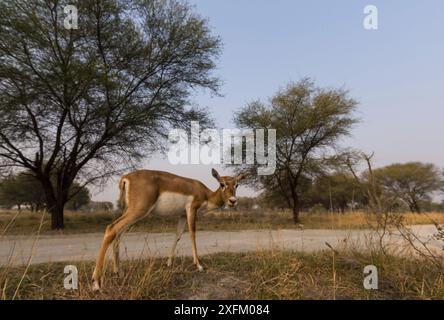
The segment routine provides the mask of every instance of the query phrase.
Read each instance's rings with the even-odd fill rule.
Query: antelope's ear
[[[218,172],[213,168],[212,171],[212,175],[216,180],[220,182],[220,176]]]
[[[239,174],[239,175],[235,177],[235,180],[239,182],[240,181],[246,178],[247,178],[248,174],[246,173],[243,173]]]

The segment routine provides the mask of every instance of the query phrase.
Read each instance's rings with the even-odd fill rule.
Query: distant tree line
[[[357,101],[350,97],[348,91],[341,89],[318,87],[312,79],[307,78],[295,83],[291,83],[279,91],[266,102],[252,101],[235,113],[233,121],[239,129],[246,128],[263,129],[267,138],[269,128],[276,130],[276,168],[274,174],[263,176],[257,175],[258,164],[233,167],[235,172],[245,171],[250,173],[247,183],[262,194],[257,202],[263,207],[292,209],[294,222],[298,222],[300,211],[321,209],[342,212],[349,210],[369,208],[372,202],[367,191],[371,181],[372,188],[377,188],[376,192],[384,195],[384,199],[389,199],[390,210],[420,212],[426,210],[442,211],[444,204],[432,202],[443,190],[443,172],[434,165],[417,162],[402,164],[394,164],[374,170],[371,180],[368,172],[363,171],[359,177],[348,161],[353,158],[358,162],[360,152],[340,148],[340,141],[349,135],[353,127],[359,120],[355,115]],[[268,150],[267,139],[265,139],[265,150]]]
[[[47,205],[44,191],[39,182],[30,171],[24,171],[17,174],[7,177],[0,181],[0,205],[5,208],[17,207],[19,209],[28,208],[32,211],[39,211],[47,208]],[[83,206],[88,205],[91,201],[91,196],[88,188],[81,186],[78,182],[74,182],[71,187],[69,192],[68,201],[66,205],[66,209],[71,210],[78,210]]]
[[[373,174],[377,184],[377,192],[390,199],[391,210],[400,212],[409,211],[416,213],[435,211],[444,213],[444,202],[435,202],[444,191],[444,172],[432,164],[416,162],[401,164],[394,164],[373,170]],[[329,174],[323,174],[314,178],[305,177],[300,198],[302,208],[307,211],[326,210],[342,213],[353,210],[366,210],[369,199],[364,191],[368,182],[368,172],[363,171],[358,182],[352,174],[346,171],[337,171]],[[267,189],[262,193],[258,202],[262,207],[279,208],[288,208],[281,192],[277,189]]]
[[[0,207],[8,209],[15,208],[20,209],[26,209],[34,212],[48,209],[44,192],[41,187],[38,180],[34,178],[31,172],[24,171],[14,175],[12,175],[0,180]],[[74,182],[70,190],[69,199],[65,207],[68,210],[88,212],[95,212],[114,211],[114,206],[112,202],[104,201],[92,201],[90,192],[88,188],[79,184],[78,182]]]

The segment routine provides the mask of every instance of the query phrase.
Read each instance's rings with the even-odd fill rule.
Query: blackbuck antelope
[[[142,170],[133,172],[122,177],[119,184],[120,192],[120,200],[124,207],[124,212],[119,218],[107,226],[101,248],[99,252],[93,276],[93,289],[97,290],[101,288],[103,267],[107,249],[112,242],[113,246],[113,272],[119,274],[119,242],[123,232],[136,222],[150,214],[169,215],[175,215],[179,218],[176,235],[168,260],[168,267],[172,264],[176,246],[184,231],[187,221],[192,244],[192,251],[194,263],[199,271],[204,271],[199,261],[196,246],[196,233],[195,228],[196,214],[200,208],[210,210],[227,205],[231,207],[237,204],[236,193],[238,182],[244,178],[243,174],[235,177],[225,176],[221,177],[216,170],[212,168],[212,176],[216,178],[220,185],[216,191],[212,191],[199,181],[160,171]]]

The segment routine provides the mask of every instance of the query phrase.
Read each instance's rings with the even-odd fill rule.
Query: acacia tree
[[[0,204],[10,206],[16,205],[20,208],[21,205],[26,205],[30,207],[31,211],[38,211],[46,207],[45,193],[39,182],[30,171],[23,171],[15,175],[10,176],[0,181]],[[87,187],[81,186],[78,182],[74,181],[70,188],[67,205],[71,209],[76,210],[81,206],[89,203],[91,199],[90,193]]]
[[[291,209],[293,208],[291,199],[287,196],[292,193],[291,192],[289,184],[276,185],[272,177],[267,178],[263,177],[260,179],[255,179],[263,182],[267,186],[260,195],[261,202],[264,207],[272,208],[287,209]],[[298,189],[299,191],[299,203],[300,209],[309,208],[313,203],[313,198],[310,191],[312,190],[313,176],[310,178],[307,172],[299,179]],[[255,186],[259,185],[256,181]],[[311,175],[314,173],[310,173],[310,177]]]
[[[12,176],[10,176],[0,181],[0,204],[11,207],[15,205],[20,209],[22,205],[28,205],[31,207],[31,211],[37,211],[44,207],[44,195],[38,181],[30,175],[25,172],[20,172],[22,173]]]
[[[349,97],[347,92],[341,89],[323,89],[315,86],[314,82],[309,79],[304,79],[297,83],[291,84],[272,97],[268,105],[258,101],[252,102],[235,114],[234,121],[239,128],[276,129],[276,169],[273,175],[267,176],[255,176],[256,170],[255,166],[249,166],[252,171],[250,182],[257,188],[278,190],[293,212],[294,222],[298,222],[301,205],[301,196],[304,190],[303,179],[309,178],[310,174],[319,170],[327,159],[328,149],[334,149],[340,139],[349,134],[351,127],[357,121],[353,115],[357,102]]]
[[[418,162],[411,162],[403,164],[394,164],[374,170],[374,175],[377,182],[385,193],[390,196],[401,200],[408,205],[412,212],[421,213],[420,203],[423,201],[429,201],[433,193],[441,190],[444,186],[443,174],[435,165]]]
[[[355,179],[351,174],[342,172],[336,172],[331,174],[320,176],[314,183],[310,191],[310,196],[312,204],[320,203],[328,210],[339,209],[343,214],[348,206],[353,205],[358,202],[362,202],[363,198],[361,190],[361,186],[357,183]]]
[[[75,178],[85,184],[99,181],[138,161],[161,145],[158,139],[166,137],[169,126],[182,127],[191,120],[208,121],[205,110],[188,107],[190,89],[206,88],[217,94],[219,80],[211,74],[220,51],[220,39],[211,35],[207,22],[192,11],[189,5],[173,0],[105,0],[101,1],[83,0],[76,3],[78,11],[78,29],[65,29],[63,8],[71,2],[67,0],[5,0],[0,2],[0,150],[1,168],[25,168],[31,171],[44,189],[47,207],[52,216],[52,229],[64,228],[63,209],[69,197],[69,190]]]
[[[70,210],[78,210],[83,206],[88,205],[91,201],[91,194],[88,188],[86,187],[82,187],[76,182],[74,182],[71,187],[70,195],[69,199],[64,207]]]

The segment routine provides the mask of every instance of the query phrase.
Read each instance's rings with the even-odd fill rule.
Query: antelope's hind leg
[[[113,242],[113,248],[112,246],[113,252],[112,258],[113,262],[113,274],[117,275],[117,276],[121,277],[123,276],[123,272],[120,268],[120,256],[119,258],[120,250],[120,241],[123,234],[123,233],[127,231],[129,227],[121,231],[116,237]]]
[[[138,209],[140,210],[130,209],[128,208],[124,214],[119,218],[114,221],[114,222],[107,226],[101,248],[100,249],[96,263],[93,275],[93,290],[99,290],[102,284],[102,278],[105,258],[107,250],[110,244],[119,239],[115,239],[120,237],[122,232],[128,228],[146,214],[146,210]],[[118,257],[117,262],[118,264]],[[118,249],[117,252],[118,255]]]

